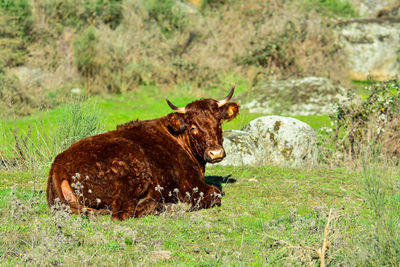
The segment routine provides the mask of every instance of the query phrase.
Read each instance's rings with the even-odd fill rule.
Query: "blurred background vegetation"
[[[50,109],[64,102],[73,92],[87,96],[98,94],[118,94],[135,91],[144,86],[157,86],[163,92],[173,92],[180,88],[188,88],[192,93],[201,94],[209,89],[227,86],[237,80],[245,81],[247,87],[256,84],[259,78],[280,78],[314,76],[330,77],[334,82],[347,82],[338,56],[332,30],[333,20],[340,17],[358,16],[348,2],[339,0],[302,0],[298,1],[258,0],[243,1],[225,0],[200,0],[194,1],[152,0],[0,0],[0,106],[0,115],[11,119],[40,110]]]

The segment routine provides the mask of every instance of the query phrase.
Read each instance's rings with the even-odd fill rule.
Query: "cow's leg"
[[[137,210],[139,206],[141,210],[147,206],[142,207],[140,199],[141,199],[148,195],[149,188],[150,184],[149,179],[142,177],[137,177],[135,178],[121,179],[114,184],[113,201],[111,206],[112,210],[111,217],[114,220],[124,220],[131,217],[137,217]],[[150,209],[153,207],[149,206],[148,208]],[[144,211],[140,211],[143,213]]]

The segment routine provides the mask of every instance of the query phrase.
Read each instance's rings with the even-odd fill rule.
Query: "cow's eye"
[[[197,135],[198,133],[198,128],[194,125],[192,125],[190,130],[193,135]]]

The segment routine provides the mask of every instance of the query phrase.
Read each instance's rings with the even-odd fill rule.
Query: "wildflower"
[[[189,192],[185,192],[186,196],[190,198],[190,193]]]
[[[155,188],[156,191],[161,192],[161,190],[165,189],[159,185],[158,184]]]
[[[78,173],[75,174],[76,178],[80,179],[78,178],[80,178],[80,174]]]
[[[101,200],[98,198],[96,198],[96,203],[99,204],[101,203]]]
[[[92,193],[92,190],[90,189],[89,188],[88,193]]]
[[[199,193],[200,197],[203,197],[205,195],[203,194],[205,193],[201,192]]]
[[[215,193],[214,191],[213,196],[220,198],[222,198],[222,195],[218,193]]]
[[[196,188],[193,188],[193,192],[195,193],[198,192],[198,187],[194,187]]]
[[[178,193],[179,191],[178,187],[177,189],[176,187],[173,191],[174,193]]]

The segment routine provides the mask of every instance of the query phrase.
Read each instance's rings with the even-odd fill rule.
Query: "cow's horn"
[[[166,98],[166,100],[169,106],[175,111],[179,113],[185,114],[186,112],[185,108],[183,107],[178,107],[173,104]]]
[[[226,104],[231,98],[234,92],[235,86],[236,85],[233,85],[231,90],[229,94],[223,99],[217,102],[218,103],[218,107],[220,107]]]

